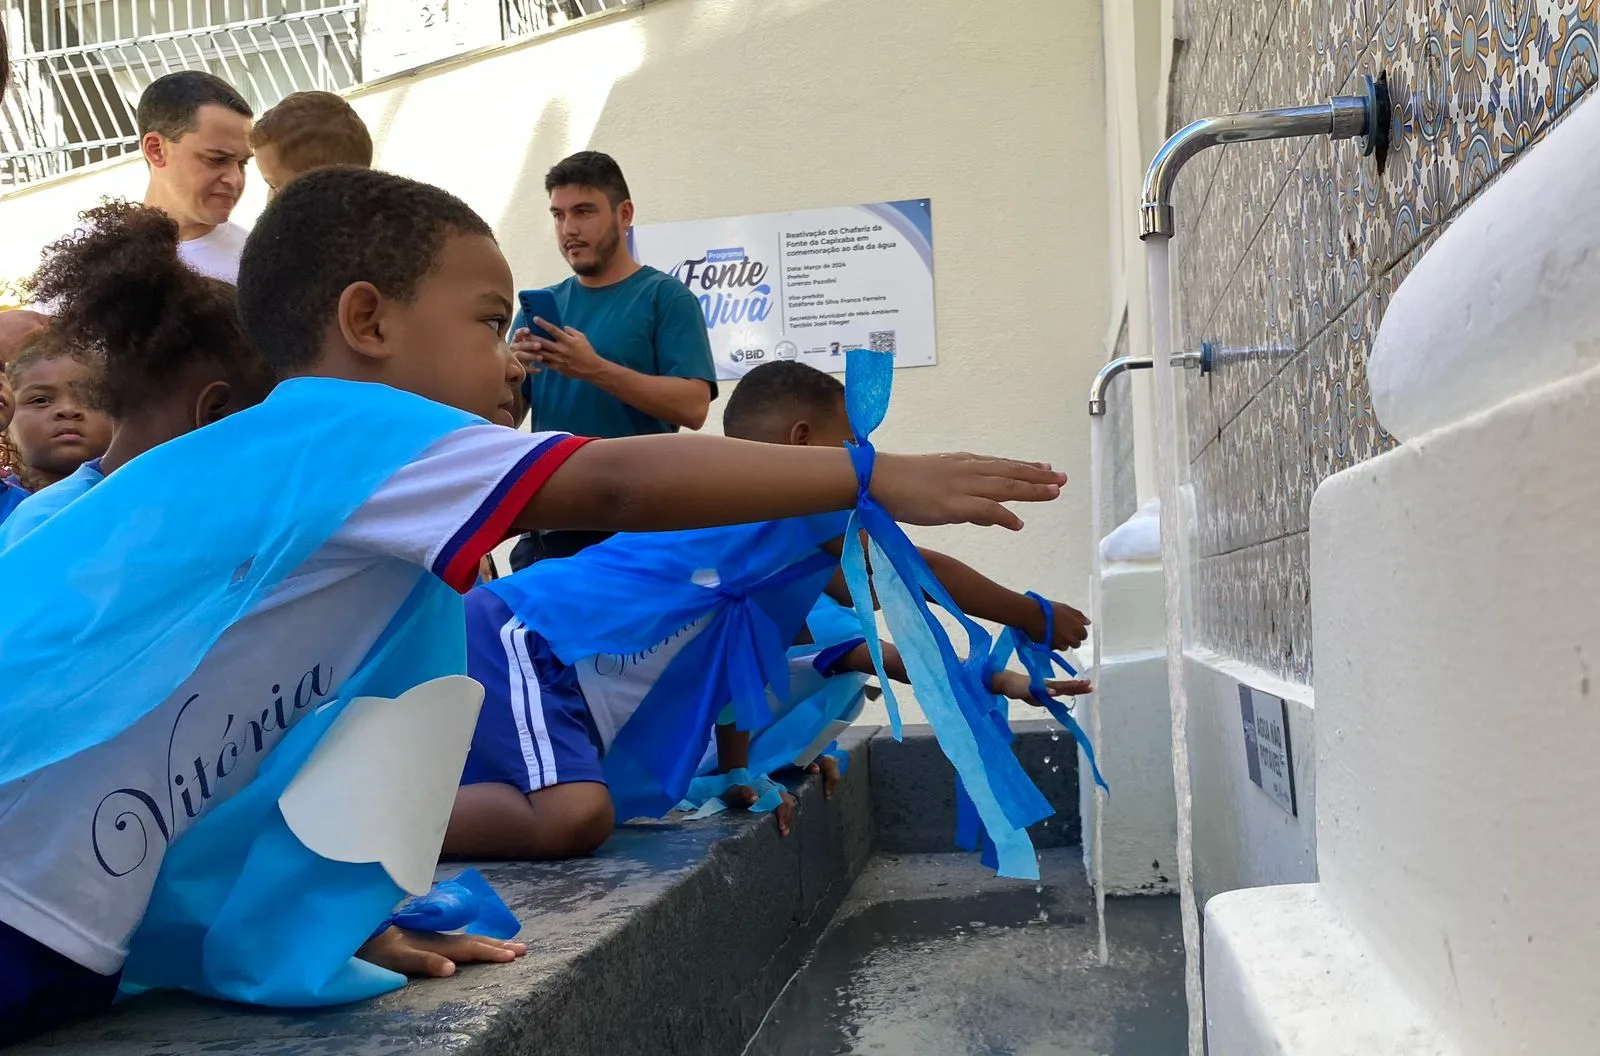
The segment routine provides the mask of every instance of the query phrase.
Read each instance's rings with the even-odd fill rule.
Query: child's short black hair
[[[734,389],[723,411],[723,432],[730,438],[756,439],[776,427],[785,428],[806,415],[825,415],[837,412],[844,397],[844,385],[833,376],[797,361],[776,361],[756,367],[743,376]]]
[[[184,70],[164,75],[148,85],[140,97],[136,110],[137,129],[140,136],[155,132],[175,141],[198,127],[198,112],[204,105],[218,105],[247,118],[253,117],[252,109],[239,92],[219,77],[199,70]]]
[[[550,169],[545,177],[545,189],[547,194],[559,187],[570,186],[588,187],[601,191],[614,208],[631,198],[628,186],[618,163],[610,155],[596,151],[582,151],[565,158]]]
[[[317,169],[292,181],[262,213],[246,243],[241,260],[238,289],[239,310],[246,335],[283,377],[302,370],[318,360],[325,332],[334,319],[343,290],[357,282],[369,282],[385,296],[407,303],[425,278],[437,269],[447,239],[463,234],[494,237],[490,226],[462,201],[437,187],[380,171],[348,167]]]
[[[115,420],[159,403],[186,369],[195,363],[214,362],[232,382],[250,393],[266,393],[274,380],[265,362],[244,337],[237,310],[236,292],[230,284],[194,273],[178,257],[179,225],[161,210],[115,200],[84,212],[79,230],[47,247],[42,265],[29,282],[34,296],[51,305],[55,316],[48,332],[60,341],[95,357],[100,373],[95,402]]]

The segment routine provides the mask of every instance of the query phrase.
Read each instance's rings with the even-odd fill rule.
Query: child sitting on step
[[[768,612],[787,646],[796,639],[814,603],[837,570],[845,519],[825,517],[696,532],[616,536],[563,561],[540,562],[473,592],[468,601],[469,670],[487,689],[444,847],[448,856],[467,858],[559,859],[591,853],[608,838],[617,819],[664,812],[683,798],[713,732],[711,722],[676,726],[665,732],[689,754],[672,788],[655,791],[653,808],[616,783],[612,748],[648,697],[656,715],[683,702],[662,700],[676,690],[659,688],[669,671],[678,671],[685,695],[716,690],[712,656],[699,659],[697,640],[718,617],[709,585],[725,592],[738,583],[772,595]],[[757,368],[739,382],[723,415],[726,434],[772,446],[839,450],[851,435],[840,381],[812,368],[786,361]],[[1037,640],[1044,637],[1045,617],[1036,601],[1001,586],[952,557],[923,549],[923,556],[965,613],[1022,629]],[[594,653],[580,643],[590,622],[659,624],[663,631],[654,646],[633,654]],[[1081,645],[1089,622],[1076,609],[1054,602],[1054,649]],[[745,767],[751,734],[728,726],[717,728],[721,772]],[[828,656],[825,676],[871,665],[864,646]],[[1026,678],[1001,674],[992,685],[994,692],[1026,698]],[[730,802],[744,807],[757,801],[755,790],[738,785],[727,792]],[[791,588],[772,584],[805,564],[816,566]],[[793,802],[785,798],[776,816],[780,830],[789,828]],[[1087,691],[1081,683],[1054,683],[1051,690],[1063,694]],[[885,656],[891,678],[904,676],[892,649]],[[727,650],[749,653],[748,641],[735,639]],[[696,595],[706,595],[707,609],[693,612]],[[837,770],[828,758],[828,784],[837,783]]]
[[[489,226],[468,207],[442,190],[384,173],[335,167],[297,178],[262,214],[244,250],[237,296],[245,336],[283,380],[264,402],[145,451],[0,554],[0,576],[10,587],[0,629],[0,846],[23,849],[0,859],[0,1028],[6,1041],[110,1004],[126,962],[130,986],[177,986],[253,1003],[316,1004],[381,992],[403,981],[392,972],[452,973],[455,960],[510,960],[521,947],[464,936],[419,936],[382,925],[401,893],[369,851],[336,860],[308,853],[310,834],[279,814],[280,789],[293,791],[300,764],[264,765],[276,751],[303,760],[357,699],[390,699],[464,669],[459,592],[472,586],[481,557],[510,534],[550,528],[677,529],[842,510],[856,501],[858,478],[845,452],[789,450],[700,435],[597,441],[508,429],[522,370],[505,343],[516,288]],[[878,456],[871,492],[893,515],[915,523],[1021,524],[1001,503],[1054,499],[1064,478],[1040,465],[970,456]],[[381,817],[387,803],[434,809],[400,795],[415,769],[459,765],[454,759],[408,757],[374,778],[394,785],[328,804],[317,823],[371,815],[403,835],[405,818]],[[409,835],[399,865],[437,854],[442,827]],[[176,924],[152,937],[151,916]]]

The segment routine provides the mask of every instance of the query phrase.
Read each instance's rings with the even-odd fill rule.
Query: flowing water
[[[1092,669],[1096,688],[1090,699],[1089,727],[1090,741],[1103,765],[1106,759],[1104,743],[1101,736],[1100,684],[1102,657],[1101,627],[1103,600],[1100,542],[1106,532],[1102,517],[1103,459],[1103,415],[1090,416],[1091,508],[1093,550],[1091,572],[1090,616],[1092,631]],[[1092,883],[1095,892],[1099,963],[1103,966],[1109,965],[1109,949],[1106,928],[1103,839],[1104,791],[1096,785],[1093,789]]]
[[[1179,539],[1181,524],[1176,435],[1176,378],[1172,366],[1171,304],[1168,239],[1153,236],[1146,241],[1156,410],[1156,451],[1161,513],[1161,545],[1165,593],[1168,675],[1172,730],[1172,760],[1178,824],[1177,856],[1185,953],[1185,987],[1188,1005],[1190,1056],[1202,1056],[1204,1049],[1204,1011],[1199,959],[1200,931],[1193,882],[1191,795],[1187,730],[1187,701],[1184,666]]]

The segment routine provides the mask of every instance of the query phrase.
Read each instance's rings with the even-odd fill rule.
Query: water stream
[[[1103,481],[1103,415],[1092,415],[1090,419],[1091,509],[1093,555],[1091,567],[1090,613],[1092,641],[1092,670],[1096,688],[1090,699],[1089,727],[1090,739],[1103,763],[1106,758],[1104,742],[1101,735],[1100,681],[1102,674],[1102,639],[1103,597],[1100,541],[1105,533],[1102,511]],[[1104,872],[1103,823],[1105,792],[1096,785],[1093,790],[1092,882],[1095,894],[1099,964],[1109,966],[1109,950],[1106,925]]]
[[[1179,543],[1182,529],[1176,443],[1176,379],[1172,366],[1171,302],[1168,239],[1154,236],[1146,240],[1156,413],[1156,453],[1161,515],[1161,548],[1164,577],[1173,770],[1177,812],[1177,855],[1185,954],[1185,985],[1188,1007],[1190,1056],[1204,1056],[1204,1009],[1199,957],[1200,931],[1193,881],[1191,794],[1187,730],[1188,705],[1184,673],[1183,627]]]

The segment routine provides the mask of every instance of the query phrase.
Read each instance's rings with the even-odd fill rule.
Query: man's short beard
[[[613,227],[595,247],[595,257],[593,263],[581,265],[569,262],[574,273],[580,276],[589,277],[601,274],[607,269],[621,247],[621,239],[619,234]]]

